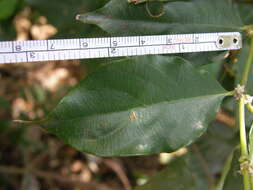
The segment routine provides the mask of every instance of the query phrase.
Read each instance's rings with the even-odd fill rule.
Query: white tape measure
[[[67,60],[78,59],[103,58],[111,57],[132,56],[154,54],[169,54],[193,52],[218,51],[240,49],[242,45],[241,33],[237,32],[225,32],[223,33],[212,33],[190,34],[162,35],[140,36],[117,37],[97,38],[64,39],[50,40],[17,41],[0,42],[0,63],[36,62],[40,61]]]

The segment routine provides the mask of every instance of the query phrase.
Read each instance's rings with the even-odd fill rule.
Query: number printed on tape
[[[111,37],[103,38],[92,38],[70,39],[41,40],[23,41],[14,41],[0,42],[0,64],[9,63],[31,62],[46,61],[81,59],[116,57],[132,56],[145,55],[166,54],[215,51],[234,50],[242,48],[242,43],[241,34],[238,32],[224,32],[222,33],[209,33],[187,34],[160,35],[140,36]]]

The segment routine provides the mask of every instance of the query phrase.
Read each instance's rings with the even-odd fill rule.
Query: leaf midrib
[[[189,23],[185,23],[167,22],[169,23],[161,22],[156,22],[145,20],[134,20],[124,19],[110,18],[106,18],[106,16],[99,14],[95,15],[93,15],[97,13],[87,13],[89,14],[85,14],[84,17],[100,17],[103,19],[103,23],[102,21],[95,21],[98,19],[86,19],[84,18],[83,20],[81,19],[84,23],[91,24],[104,25],[105,20],[108,20],[117,22],[121,22],[130,21],[130,22],[135,24],[144,23],[148,23],[153,26],[154,25],[166,25],[164,26],[171,25],[188,25],[196,27],[196,26],[207,27],[214,27],[219,28],[234,29],[242,31],[241,30],[241,26],[243,26],[244,25],[238,26],[229,26],[210,24],[197,23],[193,23],[187,24]]]
[[[221,96],[229,96],[227,95],[231,92],[224,92],[222,93],[207,95],[198,96],[186,98],[182,98],[175,100],[167,101],[167,100],[150,104],[143,106],[139,106],[128,109],[115,112],[109,112],[97,114],[90,115],[88,116],[80,116],[72,118],[66,119],[59,119],[57,118],[58,121],[71,121],[82,118],[87,118],[96,117],[98,115],[104,115],[116,113],[125,112],[133,109],[144,108],[151,107],[155,105],[160,104],[166,103],[170,105],[171,104],[176,104],[183,101],[188,101],[196,99],[201,99],[206,97]],[[50,115],[48,119],[52,119],[50,117]]]

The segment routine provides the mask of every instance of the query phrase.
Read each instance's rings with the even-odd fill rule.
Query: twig
[[[231,116],[223,110],[220,110],[216,117],[216,121],[217,120],[223,123],[232,128],[235,128],[236,127],[236,123],[235,118]]]
[[[223,170],[222,170],[220,179],[214,190],[223,190],[226,178],[228,176],[229,170],[230,172],[232,162],[234,157],[234,152],[237,151],[235,150],[239,148],[239,146],[236,146],[236,147],[229,155],[226,161],[225,162]]]
[[[28,172],[29,172],[37,176],[38,177],[48,180],[55,180],[66,184],[66,183],[78,185],[84,187],[85,189],[96,190],[110,190],[110,188],[104,185],[100,185],[93,182],[88,183],[84,182],[79,179],[72,177],[67,176],[63,176],[53,172],[47,172],[29,168],[29,169],[13,167],[14,166],[0,166],[0,173],[4,173],[18,175],[22,175]]]
[[[199,147],[195,144],[193,144],[192,147],[193,151],[195,152],[198,159],[199,159],[200,163],[202,166],[206,175],[207,176],[209,189],[211,189],[213,186],[215,181],[213,175],[212,175],[209,167],[207,162],[199,149]]]
[[[253,107],[251,103],[247,103],[246,106],[246,107],[253,115]]]
[[[238,106],[239,114],[239,120],[240,138],[241,156],[240,160],[240,164],[241,166],[247,161],[248,157],[247,139],[245,125],[245,108],[244,97],[241,97],[239,100]],[[244,190],[250,190],[250,178],[249,173],[247,169],[242,169],[243,178],[244,184]]]
[[[247,86],[246,85],[247,83],[250,70],[253,60],[253,37],[251,37],[250,46],[248,57],[244,67],[243,75],[242,76],[241,85]]]
[[[132,190],[131,184],[130,183],[120,163],[119,164],[119,160],[115,159],[104,159],[104,163],[115,172],[123,184],[124,185],[124,189],[127,190]]]

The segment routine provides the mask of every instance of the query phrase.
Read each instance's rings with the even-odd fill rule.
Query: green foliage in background
[[[0,20],[6,19],[10,17],[14,12],[16,8],[17,2],[17,0],[0,0]]]
[[[76,1],[68,0],[63,0],[65,1],[59,0],[25,0],[25,2],[33,7],[38,13],[46,16],[50,24],[58,28],[58,37],[84,37],[88,36],[90,37],[96,35],[104,35],[104,32],[100,30],[97,27],[88,25],[82,25],[75,20],[76,15],[81,12],[85,12],[93,10],[98,8],[104,5],[108,0],[101,0],[97,1],[91,0],[74,0]]]

